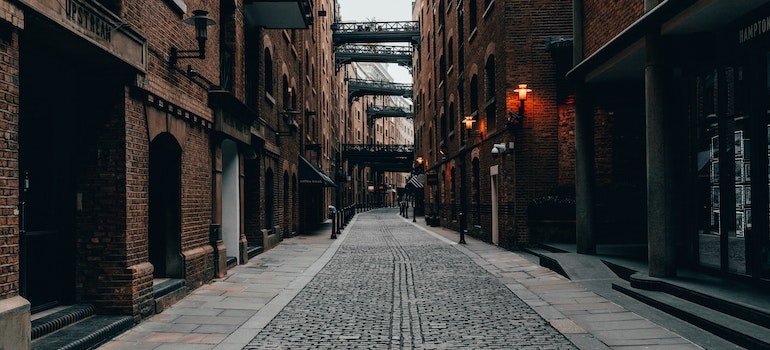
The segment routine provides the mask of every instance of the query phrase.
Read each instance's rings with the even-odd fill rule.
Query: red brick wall
[[[0,299],[6,299],[17,295],[19,291],[19,236],[18,217],[15,213],[18,209],[19,194],[18,154],[18,130],[19,66],[18,31],[5,22],[0,21],[0,91],[4,92],[0,96]]]
[[[584,0],[584,57],[588,57],[639,18],[644,14],[644,1],[640,0],[631,1],[605,0]]]
[[[471,114],[470,83],[473,76],[478,78],[478,113],[475,128],[483,137],[468,140],[465,162],[469,226],[474,224],[472,151],[479,156],[479,209],[481,213],[482,239],[491,240],[491,190],[490,167],[496,165],[500,167],[498,191],[500,246],[515,247],[528,242],[527,207],[531,199],[559,185],[560,159],[559,135],[560,113],[558,108],[556,67],[550,53],[545,50],[545,38],[551,36],[572,36],[572,1],[536,1],[520,2],[493,0],[486,8],[483,1],[476,1],[476,28],[470,26],[470,1],[463,1],[464,15],[462,34],[458,23],[456,2],[448,2],[444,28],[438,29],[438,2],[435,11],[430,3],[422,4],[421,19],[422,42],[415,77],[419,108],[414,127],[423,132],[417,155],[427,156],[432,167],[445,161],[437,153],[441,135],[440,120],[432,118],[435,114],[440,118],[442,111],[448,112],[448,106],[454,100],[457,123],[466,115]],[[459,216],[452,217],[452,205],[460,206],[461,171],[459,153],[463,131],[461,125],[455,125],[455,136],[446,138],[449,154],[444,165],[439,168],[442,225],[459,230]],[[523,128],[512,131],[506,130],[506,117],[509,110],[518,111],[519,102],[513,91],[520,83],[527,83],[533,91],[527,101]],[[485,67],[491,55],[495,60],[495,121],[492,125],[485,110],[488,100],[486,94],[487,79]],[[439,59],[443,53],[447,58],[449,47],[447,40],[452,37],[455,58],[446,67],[452,67],[441,85]],[[515,143],[515,149],[497,158],[491,157],[492,144]],[[451,196],[451,165],[455,166],[456,197],[453,203]],[[462,36],[464,45],[464,63],[460,66],[457,39]],[[426,204],[430,207],[436,187],[428,186],[426,190]],[[429,129],[433,132],[434,143],[430,144]],[[462,88],[458,76],[463,73]]]

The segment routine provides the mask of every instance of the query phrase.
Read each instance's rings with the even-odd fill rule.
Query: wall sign
[[[130,28],[124,20],[97,3],[84,0],[66,0],[62,2],[55,0],[19,0],[24,4],[82,38],[141,71],[146,71],[146,40]]]

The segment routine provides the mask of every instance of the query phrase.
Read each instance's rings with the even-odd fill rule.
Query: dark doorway
[[[78,212],[101,208],[83,208],[84,196],[89,195],[84,173],[95,166],[100,151],[111,151],[95,147],[99,128],[121,102],[124,78],[119,77],[122,71],[111,66],[103,54],[92,52],[93,48],[79,41],[42,19],[30,16],[25,19],[25,28],[20,37],[18,155],[20,202],[20,294],[30,301],[33,313],[61,304],[68,304],[75,301],[78,222]]]
[[[149,250],[150,262],[154,265],[154,278],[184,278],[184,261],[181,251],[181,218],[180,205],[181,157],[181,149],[175,138],[170,133],[162,133],[151,142],[150,149],[149,184]]]

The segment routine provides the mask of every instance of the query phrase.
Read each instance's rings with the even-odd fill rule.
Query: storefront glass
[[[703,74],[697,80],[699,135],[698,165],[700,200],[702,209],[699,218],[699,261],[702,266],[720,270],[724,268],[733,273],[746,274],[746,237],[751,234],[752,224],[752,204],[750,119],[746,112],[746,91],[742,67],[726,67]]]

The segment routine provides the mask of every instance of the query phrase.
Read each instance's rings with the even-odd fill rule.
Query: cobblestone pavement
[[[466,236],[467,244],[458,245],[458,233],[442,227],[428,227],[422,219],[414,223],[399,216],[397,209],[380,209],[357,214],[336,241],[329,238],[331,222],[326,222],[316,231],[283,240],[279,245],[228,271],[227,275],[197,288],[181,300],[100,347],[104,350],[354,349],[630,349],[693,350],[702,348],[657,323],[653,322],[518,254]]]
[[[457,249],[387,211],[376,211],[360,215],[335,255],[281,312],[247,345],[246,349],[574,349],[573,344],[494,276]]]

